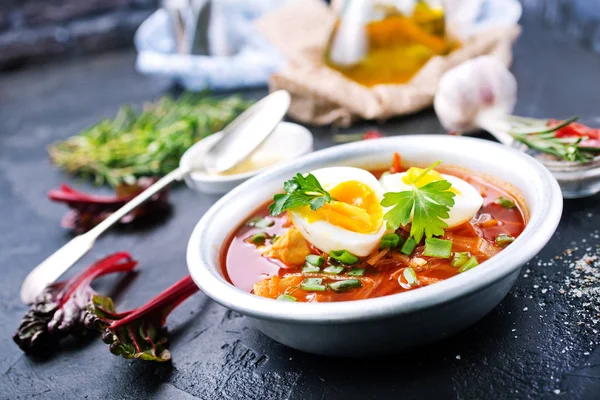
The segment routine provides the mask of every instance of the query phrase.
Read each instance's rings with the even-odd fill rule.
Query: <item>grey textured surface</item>
[[[133,36],[136,29],[157,7],[158,0],[20,0],[3,0],[0,4],[0,70],[12,69],[26,65],[38,64],[52,60],[71,58],[78,56],[122,48],[129,48],[133,46]]]
[[[196,294],[170,315],[172,366],[125,360],[112,355],[98,338],[86,344],[66,342],[62,352],[44,361],[25,357],[10,338],[25,310],[18,297],[20,282],[37,263],[68,240],[70,235],[58,226],[65,209],[46,200],[46,191],[66,181],[85,189],[89,185],[66,176],[50,167],[44,146],[72,134],[103,117],[112,117],[121,103],[139,103],[154,98],[170,87],[168,82],[141,77],[133,71],[133,53],[116,53],[89,60],[1,76],[0,81],[0,263],[3,274],[0,286],[0,399],[130,399],[147,398],[170,399],[420,399],[425,398],[492,399],[597,399],[600,392],[600,335],[581,325],[564,297],[558,293],[568,268],[559,261],[543,266],[575,243],[599,244],[593,233],[600,228],[600,197],[566,201],[561,225],[549,245],[525,268],[513,290],[494,311],[466,331],[428,348],[382,358],[354,360],[317,357],[291,350],[271,341],[248,326],[246,319],[213,303],[202,294]],[[600,97],[599,58],[561,34],[556,34],[532,21],[525,20],[525,30],[516,47],[516,60],[513,69],[519,81],[519,115],[564,117],[573,114],[597,116]],[[173,214],[162,223],[148,228],[112,230],[100,239],[95,247],[71,272],[112,251],[127,250],[140,261],[140,272],[117,301],[120,308],[139,306],[186,273],[185,253],[188,237],[202,213],[216,200],[179,187],[173,190]],[[443,132],[430,110],[411,117],[391,121],[379,128],[387,135]],[[318,148],[330,145],[331,128],[311,128]],[[99,286],[99,291],[116,281],[107,278]],[[355,129],[376,127],[368,123]],[[258,91],[248,96],[259,96],[265,93]]]

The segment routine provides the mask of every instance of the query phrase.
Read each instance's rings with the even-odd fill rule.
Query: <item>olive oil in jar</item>
[[[447,54],[458,46],[458,43],[450,39],[446,33],[444,10],[442,6],[422,0],[388,1],[364,0],[346,0],[328,41],[325,57],[327,65],[362,85],[369,86],[380,84],[399,84],[408,82],[432,56]]]

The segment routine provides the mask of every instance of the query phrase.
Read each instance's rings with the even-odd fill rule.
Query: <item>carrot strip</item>
[[[393,161],[392,166],[390,170],[391,173],[397,173],[401,171],[401,158],[399,153],[397,152],[395,152],[393,156]]]
[[[495,219],[491,219],[489,220],[484,222],[479,225],[482,228],[488,228],[502,226],[502,222]]]

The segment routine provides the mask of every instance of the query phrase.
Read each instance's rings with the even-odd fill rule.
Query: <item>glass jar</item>
[[[433,0],[345,0],[341,7],[326,47],[325,61],[327,65],[362,85],[369,86],[380,84],[400,84],[409,81],[432,56],[445,55],[459,46],[458,42],[450,39],[446,32],[445,14],[442,2]]]

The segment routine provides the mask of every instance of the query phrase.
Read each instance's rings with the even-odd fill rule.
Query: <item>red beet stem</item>
[[[67,281],[61,297],[61,304],[64,304],[77,289],[83,285],[89,285],[95,279],[103,275],[115,272],[121,272],[130,271],[137,265],[137,261],[133,260],[128,252],[117,252],[98,261],[93,264],[79,274]]]
[[[190,296],[199,290],[189,274],[187,276],[174,284],[144,305],[136,309],[130,311],[128,315],[124,318],[114,322],[110,326],[111,329],[116,329],[138,318],[142,318],[154,312],[161,312],[161,326],[164,324],[167,317],[171,311]]]
[[[129,198],[121,198],[114,196],[102,196],[89,194],[75,190],[64,184],[59,189],[55,189],[48,192],[48,196],[50,200],[60,202],[77,202],[101,204],[106,204],[110,205],[119,204],[124,204]]]

